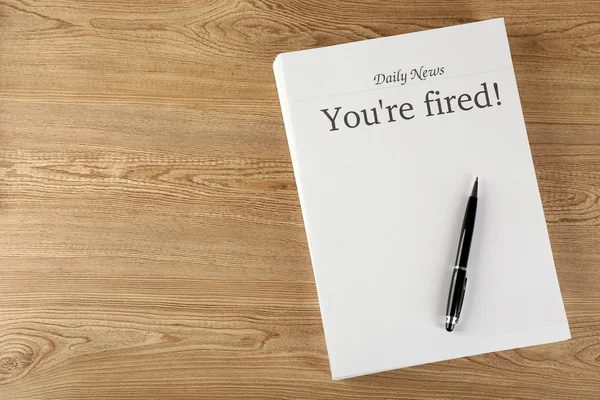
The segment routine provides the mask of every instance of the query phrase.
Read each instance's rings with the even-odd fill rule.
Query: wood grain
[[[0,0],[0,399],[392,399],[599,399],[600,395],[600,8],[596,0],[426,1],[182,0],[103,0],[88,2],[69,0]],[[573,341],[483,355],[336,382],[331,381],[310,260],[271,67],[276,53],[457,24],[500,16],[505,17],[531,145]]]

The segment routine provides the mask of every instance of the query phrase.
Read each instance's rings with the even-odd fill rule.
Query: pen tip
[[[472,196],[476,197],[478,192],[478,177],[476,177],[473,187],[471,195]]]
[[[455,325],[451,323],[447,323],[446,326],[446,331],[448,332],[452,332],[454,328]]]

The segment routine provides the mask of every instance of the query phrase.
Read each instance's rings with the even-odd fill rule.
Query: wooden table
[[[593,0],[535,1],[368,1],[108,0],[0,0],[0,399],[392,399],[599,399],[600,389],[600,3]],[[313,275],[271,65],[277,53],[476,21],[504,15],[558,272],[573,339],[566,342],[466,358],[337,382],[331,381]]]

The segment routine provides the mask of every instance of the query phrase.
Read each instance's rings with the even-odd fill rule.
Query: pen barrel
[[[462,307],[467,281],[466,270],[459,268],[455,268],[453,271],[446,312],[446,317],[450,317],[450,322],[457,323]],[[452,318],[456,318],[456,320],[452,322]]]
[[[465,267],[467,266],[473,234],[474,229],[478,197],[470,196],[468,200],[461,230],[455,265]]]

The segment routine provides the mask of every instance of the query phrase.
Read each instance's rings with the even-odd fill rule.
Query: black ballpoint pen
[[[476,177],[471,195],[468,200],[461,230],[456,260],[452,276],[449,293],[446,312],[446,330],[451,333],[459,320],[465,294],[467,282],[467,278],[466,274],[469,255],[475,222],[477,205],[478,179]]]

